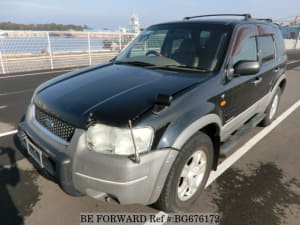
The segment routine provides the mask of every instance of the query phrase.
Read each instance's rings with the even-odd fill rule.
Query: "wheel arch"
[[[272,97],[275,93],[277,88],[279,87],[281,90],[281,92],[282,94],[285,89],[287,81],[287,78],[285,74],[284,74],[280,76],[276,81],[272,89]]]
[[[186,142],[188,140],[197,132],[200,131],[204,132],[203,131],[207,132],[207,134],[212,134],[210,133],[218,132],[220,135],[221,123],[222,125],[221,120],[219,116],[215,114],[208,114],[204,116],[185,127],[179,135],[177,136],[172,145],[172,147],[177,149],[181,149],[182,147]]]
[[[286,82],[287,82],[285,78],[281,80],[278,86],[280,87],[281,91],[282,94],[283,92],[284,91],[286,86]]]
[[[220,140],[221,120],[219,116],[215,114],[208,114],[195,121],[186,127],[177,137],[171,147],[175,148],[176,149],[181,149],[186,142],[196,133],[198,132],[202,132],[209,136],[213,144],[214,152],[213,167],[214,171],[217,167],[219,157],[220,149]]]
[[[213,156],[213,167],[211,167],[215,170],[217,169],[220,152],[220,128],[217,123],[213,123],[209,124],[199,130],[200,131],[204,133],[209,136],[213,144],[214,153]]]

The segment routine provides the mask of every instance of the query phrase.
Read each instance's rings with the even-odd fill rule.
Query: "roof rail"
[[[225,16],[237,16],[244,17],[245,20],[250,20],[252,18],[251,15],[252,14],[210,14],[206,15],[202,15],[196,16],[184,17],[184,20],[189,20],[194,18],[209,17]]]
[[[274,21],[270,18],[250,18],[253,20],[264,21],[268,22],[272,22]]]

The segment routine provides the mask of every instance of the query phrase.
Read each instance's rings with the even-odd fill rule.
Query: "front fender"
[[[158,147],[159,148],[171,147],[177,149],[181,149],[188,139],[192,136],[198,131],[202,128],[210,124],[216,124],[221,129],[222,123],[220,115],[220,110],[212,103],[208,102],[200,105],[195,104],[194,108],[185,112],[185,113],[181,115],[169,125],[161,138],[159,142]]]

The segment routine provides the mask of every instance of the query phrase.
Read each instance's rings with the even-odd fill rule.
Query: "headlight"
[[[87,142],[89,149],[94,151],[108,154],[129,155],[133,155],[135,152],[132,136],[129,128],[120,128],[108,126],[101,124],[97,124],[88,128],[86,136]],[[143,127],[139,128],[134,128],[132,129],[137,151],[139,153],[144,152],[149,150],[152,143],[154,131],[151,127]]]

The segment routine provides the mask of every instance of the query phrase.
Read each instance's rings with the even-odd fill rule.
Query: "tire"
[[[23,114],[19,122],[21,122],[25,121],[25,114]]]
[[[211,139],[205,134],[201,132],[198,132],[188,140],[178,154],[171,168],[163,189],[158,200],[154,205],[157,209],[169,212],[184,212],[192,206],[198,198],[204,188],[212,168],[213,160],[213,145]],[[193,186],[188,183],[194,183],[194,188]],[[194,168],[194,171],[189,169]],[[187,173],[189,176],[185,177]],[[202,167],[198,166],[202,164]],[[185,172],[189,170],[189,173]]]
[[[266,116],[265,117],[259,125],[263,127],[265,127],[269,125],[276,119],[276,115],[277,113],[280,100],[281,93],[281,89],[279,88],[278,87],[271,101],[265,112]]]

